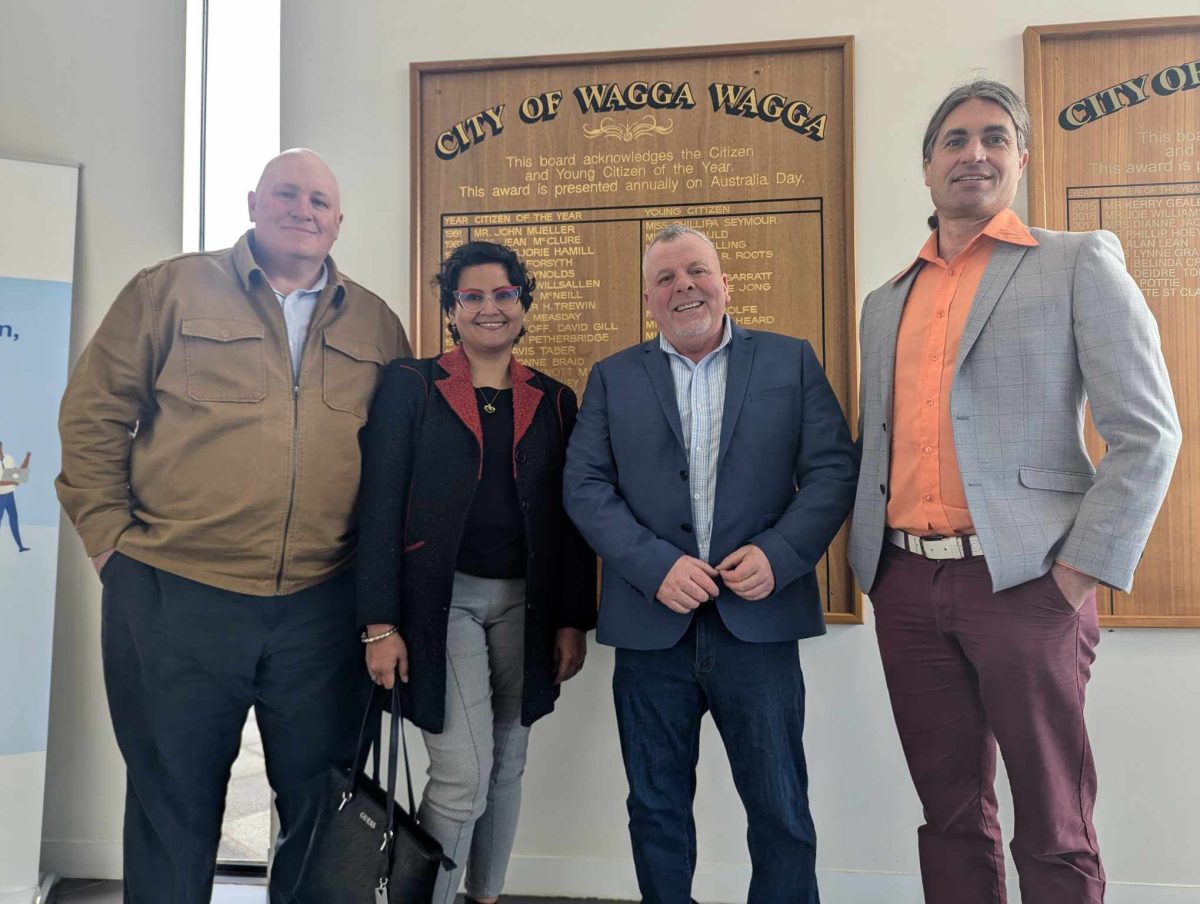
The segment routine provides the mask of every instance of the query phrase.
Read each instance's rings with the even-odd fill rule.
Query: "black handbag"
[[[454,870],[455,864],[444,855],[440,843],[417,824],[398,681],[390,693],[391,713],[386,787],[380,786],[379,754],[383,705],[387,691],[373,689],[360,730],[355,763],[348,769],[330,766],[313,834],[292,900],[293,904],[429,904],[440,869]],[[395,801],[398,746],[403,746],[409,808],[407,812]],[[374,777],[365,773],[367,753],[373,747]]]

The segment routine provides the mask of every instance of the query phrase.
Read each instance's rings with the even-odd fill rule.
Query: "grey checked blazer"
[[[1033,229],[1036,248],[997,242],[971,308],[960,344],[950,402],[955,448],[969,508],[996,591],[1038,578],[1058,559],[1112,587],[1127,591],[1171,476],[1182,435],[1155,322],[1134,280],[1127,273],[1119,240],[1110,232],[1068,233]],[[895,350],[902,309],[921,262],[866,297],[861,318],[860,438],[862,459],[849,544],[849,561],[864,592],[874,584],[882,546],[888,495]],[[1097,471],[1086,453],[1082,430],[1085,396],[1108,450]]]

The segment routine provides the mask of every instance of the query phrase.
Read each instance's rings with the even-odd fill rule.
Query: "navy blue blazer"
[[[791,640],[825,633],[823,610],[814,569],[851,509],[859,461],[842,411],[809,342],[772,333],[744,330],[734,324],[729,349],[728,375],[719,449],[710,560],[714,564],[747,542],[761,547],[771,564],[777,587],[767,599],[749,603],[722,586],[716,605],[726,626],[739,639],[751,642]],[[564,470],[564,503],[570,517],[604,562],[597,641],[629,649],[664,649],[674,645],[685,632],[693,615],[674,613],[654,598],[664,577],[681,555],[699,556],[692,520],[687,457],[669,361],[656,338],[611,356],[592,367]]]

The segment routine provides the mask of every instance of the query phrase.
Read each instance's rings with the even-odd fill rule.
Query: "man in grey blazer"
[[[1127,590],[1168,485],[1180,441],[1180,428],[1154,319],[1126,269],[1120,244],[1110,232],[1062,233],[1027,229],[1010,209],[1028,154],[1029,113],[1011,88],[979,80],[950,92],[930,120],[923,147],[925,181],[934,202],[933,233],[913,263],[865,299],[861,323],[861,468],[848,553],[857,578],[872,600],[883,666],[901,742],[926,817],[918,835],[925,900],[934,904],[1005,902],[1003,854],[993,786],[998,743],[1014,796],[1015,831],[1011,846],[1025,904],[1101,903],[1106,885],[1091,817],[1097,781],[1083,718],[1084,692],[1098,637],[1095,585]],[[1109,451],[1095,469],[1084,446],[1084,400]]]

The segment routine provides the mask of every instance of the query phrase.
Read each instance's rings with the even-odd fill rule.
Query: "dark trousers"
[[[1092,820],[1097,777],[1084,721],[1084,693],[1099,636],[1094,592],[1076,613],[1049,575],[994,594],[984,558],[935,562],[885,544],[878,578],[870,593],[890,699],[908,767],[924,809],[925,823],[917,832],[926,904],[1004,904],[1004,857],[994,787],[997,742],[1005,763],[1013,795],[1015,824],[1011,850],[1018,871],[1023,904],[1098,904],[1103,900],[1105,881]]]
[[[644,904],[689,904],[696,859],[696,830],[692,811],[702,716],[710,711],[727,752],[736,788],[747,811],[749,852],[753,869],[747,904],[818,904],[815,870],[816,837],[808,802],[808,779],[803,748],[804,686],[796,642],[749,643],[738,640],[725,627],[714,604],[705,604],[697,612],[685,636],[673,648],[652,651],[616,650],[614,697],[629,794],[627,802],[636,873]]]
[[[248,596],[195,583],[115,553],[103,571],[102,647],[106,687],[115,734],[128,770],[124,836],[125,901],[129,904],[207,904],[210,898],[227,786],[250,705],[255,707],[262,736],[268,781],[275,792],[281,827],[269,884],[272,904],[288,901],[311,834],[323,774],[331,758],[345,758],[348,733],[345,718],[351,710],[361,662],[355,630],[354,581],[348,572],[307,590],[277,598]]]

